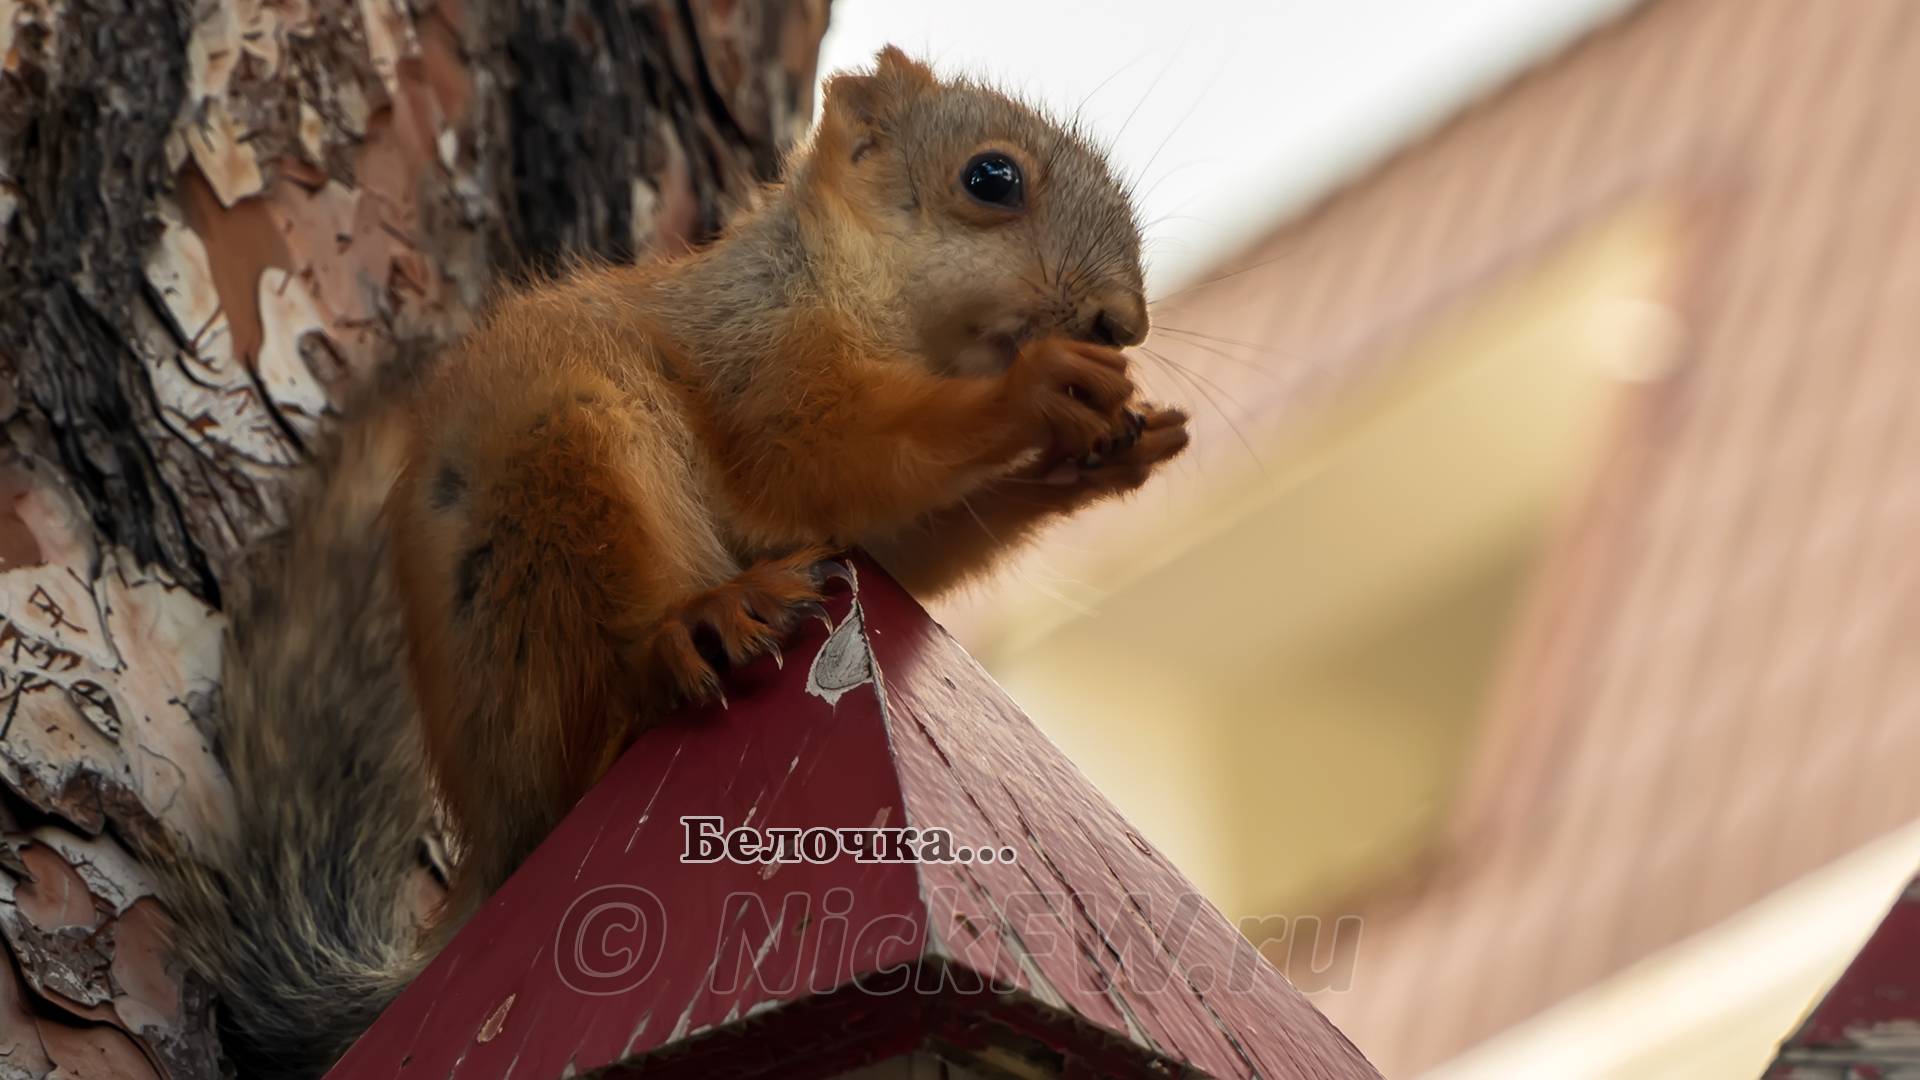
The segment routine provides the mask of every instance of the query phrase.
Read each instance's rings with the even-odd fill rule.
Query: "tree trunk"
[[[163,915],[124,839],[164,828],[195,836],[223,814],[227,796],[209,737],[217,693],[221,597],[243,549],[281,524],[290,479],[339,407],[399,352],[447,340],[500,278],[575,251],[620,258],[701,239],[776,166],[779,150],[804,130],[827,0],[756,5],[712,0],[0,0],[0,411],[7,433],[0,460],[0,1080],[66,1070],[95,1075],[210,1077],[220,1074],[209,999],[163,953]]]

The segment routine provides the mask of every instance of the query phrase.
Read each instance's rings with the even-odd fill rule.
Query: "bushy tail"
[[[154,861],[176,924],[174,948],[213,988],[220,1001],[223,1040],[242,1077],[317,1077],[368,1026],[423,964],[419,911],[430,884],[420,854],[433,828],[433,811],[405,669],[398,609],[379,508],[401,460],[400,431],[392,416],[374,414],[346,430],[286,537],[260,555],[233,606],[224,660],[222,721],[217,740],[233,787],[235,819],[212,843]]]

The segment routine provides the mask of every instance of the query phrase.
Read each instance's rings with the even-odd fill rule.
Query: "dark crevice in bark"
[[[73,284],[59,283],[38,291],[37,332],[22,366],[20,396],[48,420],[44,429],[53,453],[103,538],[128,548],[142,564],[160,567],[200,598],[217,607],[220,590],[203,549],[194,541],[175,492],[163,478],[149,439],[161,425],[144,365],[127,347],[128,333],[87,301]]]
[[[36,414],[21,428],[29,448],[58,462],[103,538],[126,547],[144,563],[160,567],[201,598],[217,604],[218,589],[207,559],[160,470],[148,440],[155,436],[155,407],[146,369],[128,343],[136,340],[130,307],[145,287],[141,260],[156,231],[151,215],[154,195],[170,186],[164,142],[184,96],[188,7],[168,0],[68,4],[57,40],[56,85],[38,68],[0,110],[0,168],[19,188],[19,206],[0,254],[0,347],[15,360],[13,396]]]
[[[640,175],[646,135],[644,79],[635,77],[634,60],[647,49],[641,15],[623,12],[609,0],[555,4],[540,0],[524,0],[516,6],[504,49],[508,63],[507,126],[508,159],[502,189],[511,212],[507,225],[510,262],[548,270],[569,254],[591,254],[622,261],[633,257],[630,182]]]
[[[677,0],[681,21],[688,29],[691,49],[694,55],[693,78],[705,115],[714,121],[723,139],[732,145],[748,147],[752,150],[754,174],[760,179],[769,180],[776,176],[779,163],[777,149],[762,139],[756,139],[744,129],[726,98],[714,81],[713,71],[706,58],[702,41],[695,28],[697,24],[692,0]]]
[[[728,198],[739,198],[746,183],[775,178],[781,148],[745,132],[703,62],[693,13],[686,4],[636,4],[628,0],[521,0],[502,21],[502,73],[505,83],[506,160],[499,167],[501,202],[510,212],[504,224],[505,267],[549,271],[574,254],[622,261],[635,257],[632,182],[660,177],[665,170],[663,130],[681,146],[699,204],[694,230],[702,238],[719,230]]]

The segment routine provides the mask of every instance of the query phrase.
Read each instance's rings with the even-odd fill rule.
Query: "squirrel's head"
[[[1117,347],[1141,343],[1148,331],[1138,223],[1127,191],[1105,157],[1078,132],[993,89],[965,81],[942,81],[927,67],[889,46],[869,72],[836,75],[827,82],[821,125],[792,184],[802,201],[836,200],[841,204],[823,217],[842,231],[832,242],[872,279],[866,285],[890,290],[906,315],[910,346],[939,368],[956,373],[1001,371],[1026,341],[1055,334]]]

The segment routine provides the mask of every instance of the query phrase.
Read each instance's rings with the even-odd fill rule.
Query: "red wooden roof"
[[[1913,879],[1862,950],[1817,1007],[1783,1045],[1780,1054],[1766,1076],[1767,1080],[1874,1080],[1909,1075],[1920,1066],[1920,877]]]
[[[1069,1076],[1376,1077],[1362,1056],[1129,826],[964,652],[875,566],[856,560],[858,585],[829,604],[836,629],[816,625],[790,649],[784,669],[767,660],[737,674],[730,708],[709,710],[648,733],[337,1066],[333,1076],[551,1077],[628,1062],[655,1076],[823,1076],[932,1043],[962,1058],[989,1047]],[[869,862],[845,852],[825,862],[683,863],[683,815],[710,815],[753,828],[948,828],[955,844],[1013,851],[1013,861]]]

